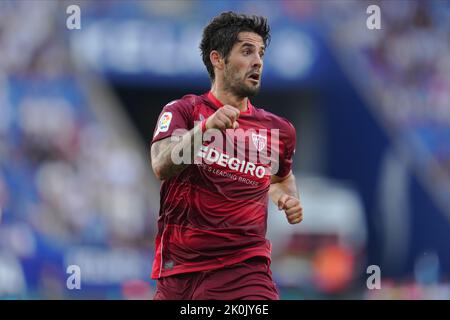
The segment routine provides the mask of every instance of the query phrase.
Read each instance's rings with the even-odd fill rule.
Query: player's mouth
[[[255,73],[250,74],[248,78],[253,82],[258,83],[259,83],[260,79],[260,74],[255,72]]]

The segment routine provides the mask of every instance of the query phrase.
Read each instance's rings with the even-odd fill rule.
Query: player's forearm
[[[270,185],[269,194],[272,200],[276,205],[281,196],[286,194],[296,198],[297,198],[298,200],[299,196],[297,188],[296,181],[294,174],[291,173],[287,178],[279,182],[273,183]]]
[[[194,136],[197,135],[201,141],[201,125],[197,125],[185,134],[179,137],[177,141],[171,141],[171,137],[157,142],[152,145],[151,154],[151,161],[153,170],[156,176],[160,180],[166,180],[176,175],[185,169],[185,168],[194,163],[194,159],[199,150],[202,142],[195,144]],[[187,150],[191,151],[188,157],[182,153]],[[174,159],[180,160],[181,158],[188,161],[174,161]]]
[[[159,180],[166,180],[174,176],[179,173],[186,168],[189,164],[177,164],[179,165],[174,164],[171,158],[171,152],[173,148],[178,142],[172,142],[164,146],[158,155],[159,156],[152,157],[152,167],[154,172],[156,176]]]

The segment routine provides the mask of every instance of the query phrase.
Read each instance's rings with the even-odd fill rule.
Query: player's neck
[[[243,112],[247,111],[248,105],[248,99],[247,97],[243,98],[238,98],[232,94],[226,91],[218,89],[217,86],[213,85],[211,89],[212,94],[224,105],[229,105],[233,106],[237,108],[242,112]]]

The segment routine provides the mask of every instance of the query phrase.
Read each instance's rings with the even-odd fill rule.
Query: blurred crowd
[[[323,4],[323,9],[329,19],[330,32],[334,40],[347,58],[351,71],[358,74],[356,82],[368,100],[377,101],[371,104],[377,114],[381,115],[382,123],[392,135],[393,141],[408,146],[411,160],[419,174],[425,174],[429,187],[443,205],[445,210],[450,214],[450,28],[450,4],[444,1],[400,1],[379,1],[375,3],[380,7],[381,30],[371,30],[366,27],[366,21],[369,16],[365,9],[373,2],[369,1],[353,2],[328,2]]]
[[[99,247],[112,251],[118,248],[130,248],[141,252],[142,259],[137,262],[146,265],[131,275],[139,279],[146,279],[150,271],[155,212],[148,200],[148,170],[147,161],[122,133],[98,117],[93,110],[86,93],[81,87],[71,65],[63,29],[57,28],[58,20],[57,10],[63,8],[55,1],[1,1],[0,6],[0,266],[0,295],[12,296],[39,297],[48,295],[45,275],[56,269],[60,285],[65,286],[65,268],[72,263],[67,257],[70,248]],[[23,286],[11,283],[11,274],[17,274],[16,280],[23,278]],[[117,279],[118,282],[133,279]],[[54,298],[65,297],[57,294]]]

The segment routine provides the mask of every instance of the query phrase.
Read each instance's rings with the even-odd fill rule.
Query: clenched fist
[[[240,113],[239,109],[229,105],[225,105],[220,108],[212,115],[207,119],[205,125],[206,129],[212,129],[212,128],[221,130],[230,129],[235,129],[239,127],[237,120]]]
[[[283,194],[278,200],[278,209],[280,210],[284,210],[287,218],[290,224],[295,224],[300,223],[303,219],[303,209],[300,203],[300,200],[292,196],[285,194]]]

